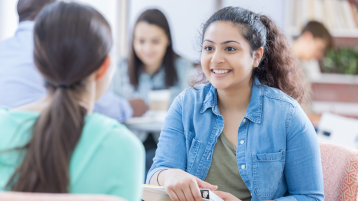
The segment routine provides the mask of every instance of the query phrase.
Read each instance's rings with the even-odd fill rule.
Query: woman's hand
[[[143,115],[149,108],[144,101],[145,100],[139,99],[131,99],[130,98],[129,103],[133,110],[133,117],[139,117]]]
[[[182,170],[178,169],[167,169],[160,174],[160,181],[163,181],[163,185],[165,188],[170,198],[174,201],[200,201],[202,200],[199,189],[202,188],[209,189],[213,191],[217,189],[217,186],[212,185]]]
[[[233,195],[229,193],[221,191],[215,191],[214,193],[224,200],[225,201],[242,201]]]

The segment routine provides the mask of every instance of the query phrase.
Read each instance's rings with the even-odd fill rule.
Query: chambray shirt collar
[[[262,118],[263,98],[263,91],[264,89],[259,80],[255,77],[252,87],[250,102],[245,115],[245,118],[255,123],[261,123]],[[203,102],[200,112],[201,113],[205,112],[207,109],[211,108],[214,114],[219,115],[220,115],[219,109],[217,103],[217,91],[215,87],[209,83],[210,87],[209,91],[206,95]]]

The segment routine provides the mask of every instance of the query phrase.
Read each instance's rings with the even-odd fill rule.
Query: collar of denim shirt
[[[245,118],[255,123],[261,123],[262,118],[263,102],[264,87],[261,83],[257,77],[255,77],[252,85],[250,102],[245,115],[244,118]],[[200,112],[201,113],[205,112],[207,109],[211,108],[213,113],[217,115],[220,115],[219,109],[217,105],[217,89],[213,86],[210,83],[210,88],[204,99]]]

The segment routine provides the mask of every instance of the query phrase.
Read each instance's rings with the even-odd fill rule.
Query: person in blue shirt
[[[134,26],[130,52],[127,61],[121,62],[117,69],[112,81],[112,90],[117,94],[128,99],[132,106],[136,107],[138,112],[134,112],[134,116],[142,116],[148,110],[149,100],[149,93],[153,90],[169,90],[170,95],[169,100],[169,105],[179,93],[190,85],[191,74],[194,72],[194,66],[192,62],[176,54],[173,48],[173,42],[168,21],[164,14],[159,9],[147,9],[140,14]],[[146,170],[150,169],[156,148],[158,132],[151,134],[146,132],[136,134],[146,147]]]
[[[19,17],[19,26],[14,36],[0,43],[0,107],[9,108],[15,108],[27,104],[45,97],[46,91],[43,78],[36,69],[33,62],[33,34],[34,20],[43,7],[56,1],[57,0],[19,0],[17,6],[17,10]],[[94,110],[97,112],[113,118],[121,122],[125,121],[132,116],[133,111],[127,100],[109,91],[107,91],[96,104]]]
[[[153,164],[147,176],[147,183],[163,185],[172,200],[201,200],[199,188],[211,189],[226,201],[240,200],[247,201],[278,200],[324,200],[323,180],[319,146],[313,126],[298,103],[303,95],[303,90],[295,64],[284,37],[273,22],[267,17],[239,7],[225,7],[211,16],[203,26],[202,39],[201,66],[207,82],[185,90],[174,101],[170,108],[162,130]]]
[[[143,104],[149,104],[148,95],[151,90],[155,90],[170,89],[170,102],[183,90],[190,85],[190,75],[195,68],[192,62],[176,54],[173,48],[174,46],[168,21],[164,14],[159,9],[147,9],[140,14],[134,26],[130,50],[128,59],[120,63],[112,80],[112,90],[116,93],[130,100],[135,99],[141,99]],[[142,105],[143,111],[139,116],[148,108]]]

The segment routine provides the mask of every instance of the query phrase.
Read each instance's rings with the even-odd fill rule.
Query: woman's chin
[[[228,87],[227,83],[215,82],[211,82],[211,83],[216,89],[221,90],[226,89]]]

